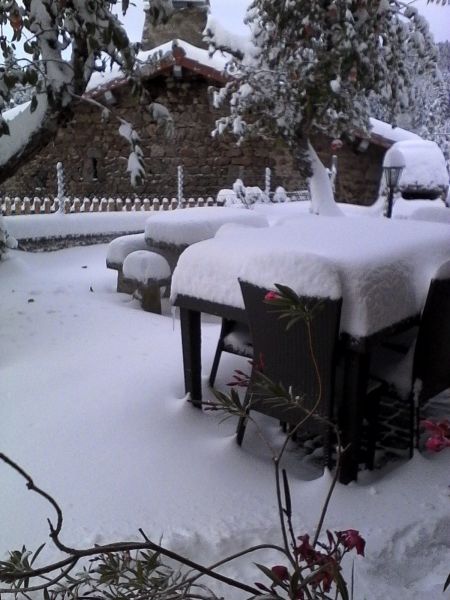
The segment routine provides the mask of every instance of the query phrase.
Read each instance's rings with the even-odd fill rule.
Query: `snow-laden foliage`
[[[127,140],[130,145],[130,153],[128,161],[127,171],[130,173],[132,186],[134,186],[140,183],[145,174],[145,171],[143,159],[143,152],[139,143],[140,139],[138,134],[130,123],[124,120],[123,119],[119,129],[119,134]]]
[[[9,235],[6,229],[5,222],[2,216],[0,214],[0,261],[8,249],[9,248],[13,249],[17,247],[17,241],[13,237]]]
[[[413,106],[408,107],[404,113],[398,116],[398,124],[403,127],[416,133],[422,137],[437,142],[444,154],[450,167],[450,42],[436,44],[438,70],[434,73],[424,73],[418,68],[413,84],[415,102]],[[371,115],[382,120],[387,120],[388,116],[385,108],[378,97],[371,95]],[[416,68],[413,59],[408,59],[411,69]]]
[[[247,11],[246,21],[251,29],[251,42],[241,59],[238,53],[228,68],[233,78],[227,86],[215,94],[216,106],[228,102],[230,113],[216,123],[218,134],[228,129],[240,139],[248,135],[281,136],[292,148],[304,175],[312,176],[311,158],[307,143],[312,134],[322,132],[335,139],[369,133],[369,92],[377,93],[390,117],[391,122],[413,102],[412,74],[406,57],[412,57],[416,71],[420,68],[425,72],[435,70],[436,50],[427,23],[414,9],[396,0],[253,0]],[[206,34],[212,50],[221,48],[222,35],[216,37],[213,28],[208,28]]]
[[[14,0],[1,0],[0,5],[0,22],[2,26],[0,49],[2,60],[0,71],[0,112],[8,109],[18,90],[33,90],[30,109],[35,118],[27,123],[26,131],[20,144],[10,143],[4,139],[9,133],[9,124],[0,116],[0,178],[6,178],[23,159],[38,146],[44,132],[55,131],[60,123],[71,115],[71,106],[84,92],[93,72],[106,69],[107,64],[118,63],[126,74],[131,75],[135,59],[135,47],[129,43],[126,32],[116,16],[112,14],[112,7],[118,0],[25,0],[21,3]],[[124,10],[127,3],[122,2]],[[29,56],[23,58],[23,52]]]

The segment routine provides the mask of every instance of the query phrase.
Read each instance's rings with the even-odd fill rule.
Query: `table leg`
[[[185,391],[190,394],[190,399],[194,406],[201,408],[202,404],[201,371],[201,313],[197,311],[180,308],[180,319],[182,340],[183,360],[185,387]]]
[[[364,406],[369,374],[369,367],[370,357],[368,353],[362,354],[348,349],[345,354],[345,366],[343,395],[341,404],[339,408],[338,421],[341,432],[343,448],[347,448],[341,458],[341,467],[339,481],[345,484],[357,479],[360,449],[361,430]]]

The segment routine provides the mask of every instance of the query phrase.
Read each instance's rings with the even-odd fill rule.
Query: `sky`
[[[211,13],[226,29],[238,33],[245,33],[246,27],[243,23],[246,8],[251,0],[210,0],[211,4]],[[433,4],[427,4],[427,0],[413,0],[410,4],[416,7],[428,20],[436,42],[450,40],[450,3],[445,6]],[[136,7],[130,6],[129,13],[126,18],[127,20],[127,28],[134,41],[140,40],[141,33],[143,24],[141,18],[137,16],[141,9],[144,0],[134,0]]]

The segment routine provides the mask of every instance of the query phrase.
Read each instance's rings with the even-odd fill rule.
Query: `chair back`
[[[315,311],[311,321],[299,320],[286,331],[287,321],[274,311],[274,307],[264,301],[267,290],[245,281],[240,281],[241,288],[251,333],[254,351],[254,360],[251,378],[247,394],[251,394],[250,409],[258,411],[290,424],[296,424],[303,420],[310,410],[328,418],[332,417],[332,406],[337,347],[342,299],[335,299],[301,296],[300,299],[304,306]],[[270,393],[266,393],[259,383],[259,370],[275,384],[281,384],[287,391],[291,386],[294,393],[299,396],[300,402],[293,405],[282,403]],[[323,431],[323,423],[318,423],[316,419],[308,419],[304,427],[309,431]]]
[[[422,404],[446,389],[450,388],[450,262],[443,264],[431,282],[426,301],[421,318],[414,356],[413,369],[413,382],[419,381],[420,390],[419,399]]]

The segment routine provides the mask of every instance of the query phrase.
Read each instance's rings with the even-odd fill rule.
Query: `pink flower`
[[[301,543],[296,547],[296,552],[301,559],[305,561],[308,565],[312,565],[316,561],[318,553],[310,544],[310,537],[307,533],[303,535],[298,537]]]
[[[427,449],[431,452],[437,453],[450,446],[450,439],[440,435],[435,435],[427,439],[425,444]]]
[[[432,434],[441,436],[450,437],[450,421],[446,419],[444,420],[435,422],[430,420],[422,420],[421,424],[425,430]]]
[[[336,151],[341,149],[343,145],[343,142],[339,139],[333,139],[331,143],[331,149],[332,151]]]
[[[439,452],[448,447],[450,447],[450,421],[446,419],[441,421],[424,420],[421,424],[424,429],[432,435],[427,440],[425,445],[428,450],[432,452]]]
[[[356,549],[358,555],[364,556],[365,541],[360,535],[358,530],[349,529],[340,532],[336,532],[339,542],[343,545],[346,550]]]
[[[272,290],[269,290],[265,295],[264,300],[269,302],[273,301],[278,300],[281,298],[280,294]]]
[[[279,580],[284,581],[289,579],[289,575],[288,571],[286,567],[282,565],[276,565],[271,568],[272,573],[279,579]]]

